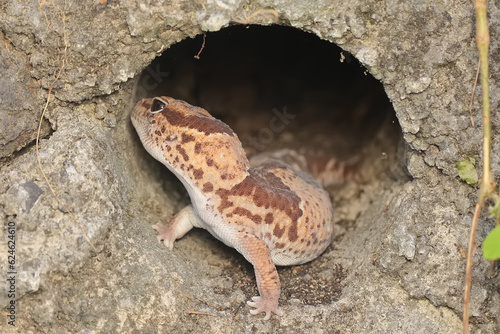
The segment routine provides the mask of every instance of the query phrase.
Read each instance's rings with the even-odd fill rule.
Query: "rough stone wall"
[[[85,1],[11,1],[0,3],[0,120],[0,154],[3,159],[0,171],[0,214],[3,224],[1,239],[6,240],[6,222],[16,223],[17,316],[16,329],[0,321],[0,331],[27,333],[98,333],[169,332],[188,333],[199,327],[214,333],[250,332],[381,333],[455,333],[459,331],[467,242],[477,190],[459,181],[454,163],[464,157],[481,158],[480,108],[477,98],[472,111],[476,126],[471,125],[468,107],[477,64],[474,36],[474,12],[471,2],[407,1],[155,1]],[[237,20],[268,24],[269,18],[250,15],[260,9],[274,9],[279,15],[279,23],[310,31],[352,53],[380,80],[393,104],[408,148],[404,163],[414,180],[404,183],[382,181],[366,190],[373,195],[361,201],[366,208],[332,253],[326,254],[326,264],[341,263],[348,271],[340,300],[327,305],[307,306],[285,303],[284,317],[263,323],[242,309],[235,318],[229,311],[232,304],[242,304],[247,297],[223,271],[225,258],[220,252],[202,257],[215,243],[206,240],[190,246],[190,252],[168,252],[157,244],[148,224],[163,218],[161,213],[177,211],[183,200],[177,191],[166,192],[162,189],[180,189],[177,183],[167,180],[167,186],[151,182],[162,178],[162,173],[137,144],[128,120],[135,77],[168,46],[204,31],[216,31]],[[473,333],[500,332],[499,278],[488,279],[488,264],[482,260],[479,245],[494,223],[485,216],[480,220],[474,268],[471,313],[474,319]],[[55,85],[41,133],[40,158],[56,191],[77,217],[99,252],[96,257],[77,226],[53,198],[38,169],[33,142],[47,93],[64,60],[64,69]],[[495,3],[490,2],[492,111],[498,106],[498,27],[500,15]],[[493,173],[499,175],[498,121],[493,112]],[[7,273],[7,242],[0,242],[0,272]],[[185,310],[214,313],[221,307],[216,317],[190,316]],[[8,304],[5,281],[0,286],[1,306]],[[200,297],[206,302],[187,298],[183,294]]]

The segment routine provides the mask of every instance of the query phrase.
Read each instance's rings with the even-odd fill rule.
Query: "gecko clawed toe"
[[[156,159],[162,163],[182,182],[188,193],[192,203],[175,215],[168,227],[157,224],[152,227],[159,233],[158,237],[171,250],[175,240],[180,238],[194,227],[204,228],[221,241],[240,252],[254,267],[259,295],[248,302],[251,315],[265,313],[265,321],[273,314],[282,315],[278,302],[281,290],[275,265],[298,265],[315,259],[329,246],[333,236],[333,209],[328,193],[300,166],[280,158],[287,154],[282,152],[258,157],[252,162],[248,160],[238,137],[228,125],[213,117],[204,109],[170,97],[161,97],[141,99],[135,106],[131,116],[132,122],[145,149]],[[314,169],[326,179],[324,167]],[[328,161],[321,166],[343,166]],[[295,155],[293,162],[303,159]]]
[[[247,304],[254,309],[250,310],[251,315],[257,315],[261,313],[265,313],[263,320],[269,320],[272,313],[273,313],[279,316],[283,316],[283,311],[278,308],[277,300],[265,300],[258,296],[254,296],[251,301],[247,301]]]
[[[173,249],[173,246],[175,239],[172,238],[170,233],[169,232],[169,228],[166,226],[161,225],[163,224],[154,224],[156,225],[152,225],[152,227],[158,234],[157,239],[158,241],[163,243],[165,246],[171,250]]]

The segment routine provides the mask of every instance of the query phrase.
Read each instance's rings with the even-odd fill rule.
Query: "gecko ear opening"
[[[150,113],[152,114],[156,114],[162,112],[165,108],[167,104],[167,103],[158,98],[154,98],[151,105]]]

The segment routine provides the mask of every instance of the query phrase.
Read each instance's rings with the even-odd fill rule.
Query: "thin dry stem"
[[[191,311],[186,311],[187,314],[202,315],[211,316],[215,316],[213,317],[217,316],[209,313],[196,311],[193,311],[189,310]]]
[[[195,59],[200,59],[200,55],[203,50],[204,50],[206,41],[206,33],[204,33],[203,36],[203,40],[202,45],[197,55],[194,56]]]
[[[464,300],[463,323],[463,334],[468,334],[469,314],[470,298],[472,282],[472,273],[475,236],[479,217],[484,201],[493,193],[495,186],[491,173],[491,160],[490,158],[491,144],[490,106],[489,99],[489,88],[488,77],[489,73],[488,64],[488,52],[490,39],[488,30],[487,19],[487,9],[486,0],[475,0],[476,22],[476,41],[478,49],[480,62],[482,97],[483,113],[482,117],[483,125],[483,177],[479,192],[478,200],[471,228],[468,253],[467,261]]]
[[[487,23],[486,0],[476,0],[475,2],[477,27],[476,40],[479,52],[481,72],[482,104],[483,104],[483,161],[483,177],[479,194],[479,201],[484,201],[493,191],[495,186],[491,174],[491,161],[490,157],[491,145],[490,105],[489,96],[489,84],[488,77],[489,75],[488,54],[490,38]]]
[[[463,323],[463,333],[466,334],[468,333],[469,314],[469,308],[471,287],[471,283],[473,262],[473,258],[475,241],[475,236],[479,217],[483,203],[479,201],[476,205],[475,213],[471,227],[469,246],[467,257],[466,276],[464,300]]]

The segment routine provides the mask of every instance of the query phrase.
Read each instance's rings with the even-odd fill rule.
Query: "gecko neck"
[[[186,189],[191,199],[193,206],[199,210],[203,210],[205,205],[216,202],[220,199],[216,192],[222,189],[231,189],[236,185],[241,183],[249,175],[250,169],[250,165],[245,155],[232,159],[222,159],[218,162],[209,163],[208,165],[201,162],[193,164],[200,167],[196,172],[196,168],[188,170],[179,169],[165,162],[166,167],[179,179]]]

